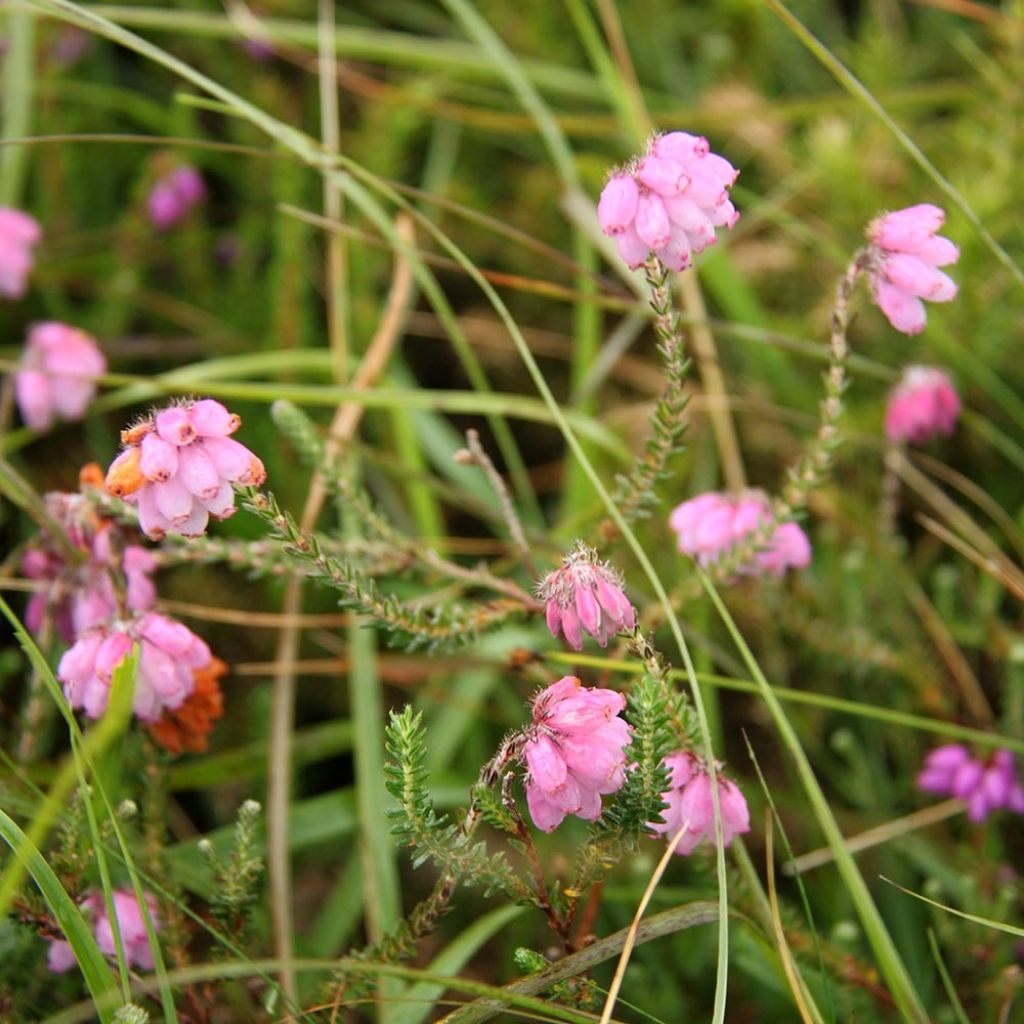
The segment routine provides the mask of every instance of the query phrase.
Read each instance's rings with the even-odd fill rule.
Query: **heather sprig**
[[[486,631],[524,612],[522,603],[511,599],[502,599],[470,608],[456,604],[438,605],[431,609],[422,606],[406,607],[396,596],[382,594],[376,582],[353,564],[340,557],[327,554],[322,548],[317,534],[301,530],[291,515],[281,510],[273,494],[249,490],[244,506],[269,525],[274,535],[285,542],[287,552],[294,561],[307,567],[307,575],[338,591],[340,605],[365,615],[389,634],[393,644],[407,650],[425,650],[432,652],[464,646]]]
[[[262,839],[259,833],[262,809],[258,802],[250,799],[243,802],[238,812],[230,855],[225,861],[208,840],[200,840],[199,850],[207,861],[214,875],[213,893],[210,899],[211,909],[224,930],[235,938],[236,943],[243,945],[251,923],[251,913],[259,896],[259,886],[264,870],[264,862],[260,850]]]

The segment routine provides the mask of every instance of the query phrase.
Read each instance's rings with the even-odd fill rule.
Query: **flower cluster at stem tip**
[[[908,366],[904,370],[900,381],[890,394],[885,414],[885,432],[888,439],[895,443],[925,444],[937,436],[949,436],[954,432],[961,409],[960,398],[948,373],[941,368],[926,366]]]
[[[616,634],[636,628],[635,612],[625,593],[621,575],[605,562],[600,561],[594,550],[579,542],[574,550],[564,558],[562,566],[547,575],[538,586],[538,595],[545,604],[546,620],[553,638],[562,632],[568,644],[577,651],[582,650],[582,636],[584,632],[594,638],[603,648]]]
[[[532,703],[532,724],[528,727],[524,753],[528,771],[525,788],[529,811],[536,826],[546,832],[553,831],[569,814],[593,821],[600,816],[603,796],[620,790],[625,778],[626,752],[631,737],[631,727],[618,715],[627,704],[621,693],[608,689],[582,687],[578,678],[567,675],[539,693]]]
[[[995,811],[1005,809],[1024,815],[1024,785],[1018,775],[1013,754],[1005,749],[996,751],[988,762],[971,756],[967,748],[959,744],[948,744],[935,749],[927,755],[923,769],[917,778],[917,786],[925,792],[953,797],[966,802],[968,817],[978,823]]]
[[[911,336],[924,329],[927,317],[923,301],[949,302],[957,295],[957,286],[950,277],[937,268],[958,262],[959,250],[954,243],[937,233],[944,223],[945,212],[933,204],[919,204],[914,206],[888,213],[876,219],[868,228],[872,287],[875,300],[894,328]]]
[[[703,840],[715,845],[716,833],[711,778],[705,762],[691,751],[680,751],[665,757],[664,762],[670,773],[672,783],[661,799],[668,805],[662,812],[662,821],[648,823],[649,828],[671,840],[683,831],[674,851],[677,855],[689,855]],[[721,773],[719,765],[719,769],[716,775],[722,827],[723,846],[728,847],[734,837],[750,831],[748,806],[739,788]]]
[[[57,418],[72,421],[83,418],[96,389],[95,379],[107,371],[106,359],[92,336],[76,328],[57,322],[36,324],[29,332],[15,379],[15,394],[19,410],[25,423],[35,431],[50,430]]]
[[[266,475],[262,462],[247,448],[230,437],[241,425],[241,419],[212,398],[175,404],[142,421],[122,433],[123,450],[109,468],[106,479],[107,491],[138,507],[140,528],[154,541],[171,532],[195,537],[205,531],[209,518],[223,519],[235,513],[233,484],[260,486]]]
[[[703,568],[712,567],[743,543],[754,540],[761,529],[770,522],[771,508],[767,497],[757,491],[734,496],[716,492],[707,492],[680,504],[671,513],[669,523],[677,535],[678,550],[696,559]],[[737,576],[771,575],[782,576],[789,568],[805,568],[811,561],[811,545],[803,529],[796,522],[784,522],[773,527],[761,550],[753,550],[749,559],[734,567]]]
[[[728,191],[739,173],[727,160],[711,152],[707,139],[678,131],[652,137],[645,154],[611,176],[600,195],[598,217],[602,231],[615,239],[619,254],[632,270],[643,264],[651,252],[670,270],[680,271],[691,265],[691,257],[717,242],[715,227],[732,228],[739,216],[730,200]]]
[[[25,293],[29,276],[34,264],[34,248],[42,237],[40,226],[34,218],[20,210],[0,206],[0,296],[13,300],[20,299]]]

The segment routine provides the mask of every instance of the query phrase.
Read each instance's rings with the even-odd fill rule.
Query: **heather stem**
[[[629,477],[620,477],[614,499],[627,523],[634,521],[656,502],[654,488],[666,475],[666,466],[670,458],[681,449],[686,426],[683,417],[688,400],[684,385],[691,363],[686,354],[682,322],[674,304],[670,283],[670,271],[652,255],[644,265],[645,276],[650,289],[649,303],[655,314],[653,324],[665,370],[665,388],[654,414],[650,436],[643,451]],[[610,538],[617,531],[609,521],[602,525],[602,535]]]
[[[873,251],[866,247],[858,251],[838,283],[834,308],[832,312],[829,348],[830,360],[825,376],[825,397],[820,404],[820,425],[807,450],[789,472],[789,481],[783,492],[783,499],[776,509],[776,521],[786,521],[794,518],[804,510],[811,492],[822,485],[830,472],[833,454],[840,442],[838,424],[843,412],[842,397],[848,385],[846,370],[849,348],[846,336],[849,322],[849,305],[857,283],[867,268]]]

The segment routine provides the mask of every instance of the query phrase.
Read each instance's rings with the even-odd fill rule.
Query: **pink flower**
[[[598,218],[604,233],[614,237],[620,254],[632,270],[644,263],[651,251],[667,269],[681,271],[690,265],[691,256],[716,243],[715,227],[732,228],[739,216],[729,198],[728,191],[739,173],[723,158],[710,152],[706,139],[681,132],[671,132],[652,139],[645,154],[609,179],[601,195],[598,206]]]
[[[712,566],[736,546],[749,540],[768,519],[770,512],[769,500],[763,495],[753,491],[737,497],[715,492],[708,492],[678,505],[671,514],[669,522],[676,534],[679,551],[697,560],[702,567]],[[809,564],[812,554],[809,540],[801,527],[793,521],[777,525],[762,550],[756,552],[750,560],[736,568],[737,575],[782,575],[790,568],[802,568]]]
[[[200,173],[191,165],[185,165],[175,169],[159,179],[153,187],[148,198],[148,212],[152,225],[160,231],[166,231],[173,227],[186,217],[193,208],[201,202],[205,194],[205,187]]]
[[[885,417],[885,432],[890,441],[924,444],[940,434],[948,436],[953,433],[961,408],[959,396],[948,374],[940,368],[923,366],[906,367],[900,382],[890,395]]]
[[[56,673],[72,708],[83,708],[90,718],[98,718],[106,711],[114,672],[136,644],[140,645],[139,670],[135,685],[133,708],[136,715],[145,722],[157,722],[166,710],[178,709],[194,690],[194,670],[208,666],[212,656],[208,646],[184,625],[155,612],[146,612],[131,619],[98,626],[82,635],[62,657]]]
[[[546,604],[546,621],[553,637],[562,631],[568,643],[577,651],[582,649],[582,631],[595,638],[603,648],[618,633],[634,629],[636,622],[634,609],[625,594],[621,576],[607,564],[599,561],[596,552],[580,542],[574,551],[565,557],[561,568],[548,574],[538,586],[538,594]]]
[[[153,954],[146,931],[143,913],[133,890],[113,890],[112,900],[127,964],[143,970],[152,970],[154,966]],[[94,892],[83,901],[82,907],[92,913],[95,938],[100,949],[110,960],[115,960],[117,955],[113,930],[102,893]],[[64,940],[51,940],[47,963],[51,971],[61,974],[74,966],[76,961],[70,944]],[[154,898],[147,892],[146,901],[154,931],[161,927]]]
[[[43,498],[47,514],[60,525],[67,540],[81,555],[80,559],[70,558],[67,549],[59,544],[48,531],[41,531],[22,557],[21,572],[26,578],[46,582],[49,586],[33,593],[26,607],[25,624],[34,634],[39,635],[49,614],[62,640],[69,645],[82,633],[115,617],[119,610],[112,575],[119,563],[124,578],[126,607],[134,611],[147,611],[154,604],[156,595],[151,576],[156,566],[152,553],[137,545],[125,544],[117,560],[113,547],[118,531],[111,520],[98,517],[93,501],[84,493],[50,492]],[[102,470],[93,463],[82,471],[84,477],[102,480]]]
[[[630,742],[631,727],[616,715],[625,708],[625,698],[613,690],[582,687],[578,678],[567,676],[543,690],[533,701],[533,720],[524,749],[528,773],[525,785],[528,806],[535,825],[545,832],[553,831],[570,813],[589,821],[598,818],[602,810],[601,795],[616,792],[624,783],[625,751]]]
[[[972,757],[966,748],[959,744],[948,744],[935,749],[927,755],[923,769],[916,779],[918,787],[927,792],[955,797],[966,802],[968,815],[972,821],[979,822],[996,810],[1005,808],[1024,815],[1024,788],[1017,774],[1013,754],[1007,750],[997,750],[988,763]]]
[[[207,399],[170,406],[122,433],[125,448],[110,466],[105,480],[108,492],[138,506],[140,527],[147,536],[157,541],[170,532],[196,537],[205,531],[210,516],[221,520],[235,513],[233,483],[260,486],[266,475],[262,462],[247,448],[229,437],[241,425],[241,419],[214,400]]]
[[[926,322],[926,313],[922,299],[935,302],[950,302],[957,293],[957,286],[949,276],[937,268],[958,262],[959,250],[949,239],[936,234],[945,221],[945,212],[932,204],[920,204],[880,216],[869,226],[868,236],[872,246],[872,283],[875,301],[896,329],[911,335],[921,332]]]
[[[681,831],[685,832],[674,850],[677,855],[689,855],[705,839],[714,845],[716,838],[713,798],[710,778],[706,764],[693,753],[683,751],[667,756],[664,761],[671,774],[671,788],[663,794],[663,799],[668,805],[662,812],[663,821],[648,823],[651,830],[665,835],[669,841]],[[723,842],[727,848],[735,836],[750,831],[748,806],[739,788],[718,771],[717,779]]]
[[[37,431],[48,430],[58,417],[68,420],[77,420],[82,418],[96,390],[95,378],[106,372],[106,360],[93,338],[81,330],[56,322],[46,322],[34,326],[30,331],[15,380],[16,399],[23,419],[28,426]]]
[[[41,238],[41,230],[34,218],[19,210],[7,207],[0,207],[0,295],[10,299],[20,299],[26,291],[28,277],[34,262],[32,250]]]

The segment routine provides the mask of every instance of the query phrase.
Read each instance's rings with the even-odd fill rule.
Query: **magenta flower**
[[[920,204],[878,217],[867,229],[872,248],[872,284],[875,300],[895,329],[911,335],[921,332],[926,322],[926,313],[922,299],[934,302],[949,302],[957,295],[957,284],[938,267],[956,263],[960,251],[950,240],[937,234],[945,219],[944,211],[932,204]]]
[[[48,430],[58,417],[67,420],[78,420],[83,417],[96,389],[95,379],[107,371],[106,359],[93,338],[81,330],[56,322],[45,322],[35,326],[30,330],[15,379],[16,399],[23,419],[28,426],[37,431]]]
[[[618,714],[626,705],[625,697],[613,690],[582,687],[578,678],[567,676],[540,692],[533,702],[533,717],[524,751],[528,772],[525,785],[528,806],[535,825],[545,832],[553,831],[570,813],[588,821],[598,818],[602,810],[601,795],[616,792],[624,783],[625,751],[631,740],[631,728]]]
[[[157,722],[166,710],[176,710],[194,690],[194,670],[208,666],[212,656],[207,644],[182,624],[155,612],[147,612],[126,621],[119,620],[95,628],[80,636],[59,662],[57,674],[72,708],[83,708],[90,718],[99,718],[106,711],[114,672],[136,644],[140,645],[139,669],[134,692],[133,711],[144,722]]]
[[[635,612],[624,592],[622,577],[606,563],[600,562],[594,550],[579,542],[575,550],[564,558],[562,566],[545,577],[538,586],[538,595],[546,604],[546,621],[553,637],[563,632],[567,642],[577,651],[582,650],[582,631],[594,637],[603,648],[618,633],[634,629],[636,624]]]
[[[7,207],[0,207],[0,295],[10,299],[20,299],[26,291],[28,276],[34,264],[33,248],[41,238],[41,230],[34,218],[19,210]]]
[[[770,512],[769,500],[762,494],[753,491],[737,497],[715,492],[708,492],[678,505],[670,515],[669,524],[677,534],[678,549],[683,553],[695,558],[702,567],[712,566],[736,546],[749,540],[768,519]],[[809,564],[812,552],[809,540],[800,526],[792,521],[777,525],[762,550],[755,553],[750,560],[735,568],[738,575],[783,575],[789,568],[802,568]]]
[[[662,812],[663,821],[648,823],[650,828],[671,840],[681,831],[685,832],[674,850],[677,855],[689,855],[705,839],[714,845],[716,836],[711,782],[706,763],[691,752],[681,751],[666,757],[664,761],[671,774],[671,788],[662,795],[668,806]],[[717,779],[723,842],[727,848],[735,836],[750,831],[749,813],[746,801],[738,787],[718,772]]]
[[[926,792],[954,797],[966,802],[968,815],[972,821],[979,822],[997,810],[1005,808],[1024,815],[1024,788],[1017,774],[1013,753],[1007,750],[997,750],[988,763],[972,757],[966,748],[959,744],[948,744],[935,749],[926,756],[924,767],[917,779],[917,786]]]
[[[739,173],[726,159],[710,152],[707,140],[680,131],[653,137],[645,154],[611,177],[602,192],[598,206],[598,217],[603,232],[615,238],[619,253],[632,270],[644,263],[652,251],[664,266],[679,272],[690,265],[691,256],[716,243],[715,227],[732,228],[739,216],[729,198],[728,191]]]
[[[902,378],[890,395],[885,415],[885,432],[890,441],[923,445],[938,435],[950,436],[953,432],[961,409],[960,399],[949,375],[939,367],[911,366],[905,369]]]
[[[241,425],[241,419],[212,399],[175,404],[121,433],[125,448],[110,466],[105,480],[108,492],[138,506],[140,527],[147,536],[157,541],[171,531],[188,537],[204,533],[210,516],[221,520],[235,513],[233,484],[260,486],[266,475],[262,462],[247,448],[229,437]]]
[[[148,197],[147,208],[151,223],[158,231],[167,231],[182,221],[205,196],[205,185],[199,172],[191,165],[183,165],[162,176],[153,187]]]
[[[154,958],[146,931],[143,913],[133,890],[113,890],[112,900],[127,964],[143,970],[153,970]],[[113,961],[117,955],[113,930],[102,893],[94,892],[83,901],[82,907],[92,913],[94,934],[100,950]],[[61,974],[74,966],[76,961],[72,948],[66,940],[51,940],[47,963],[51,971]],[[159,930],[161,926],[154,897],[147,893],[146,902],[154,929]]]

